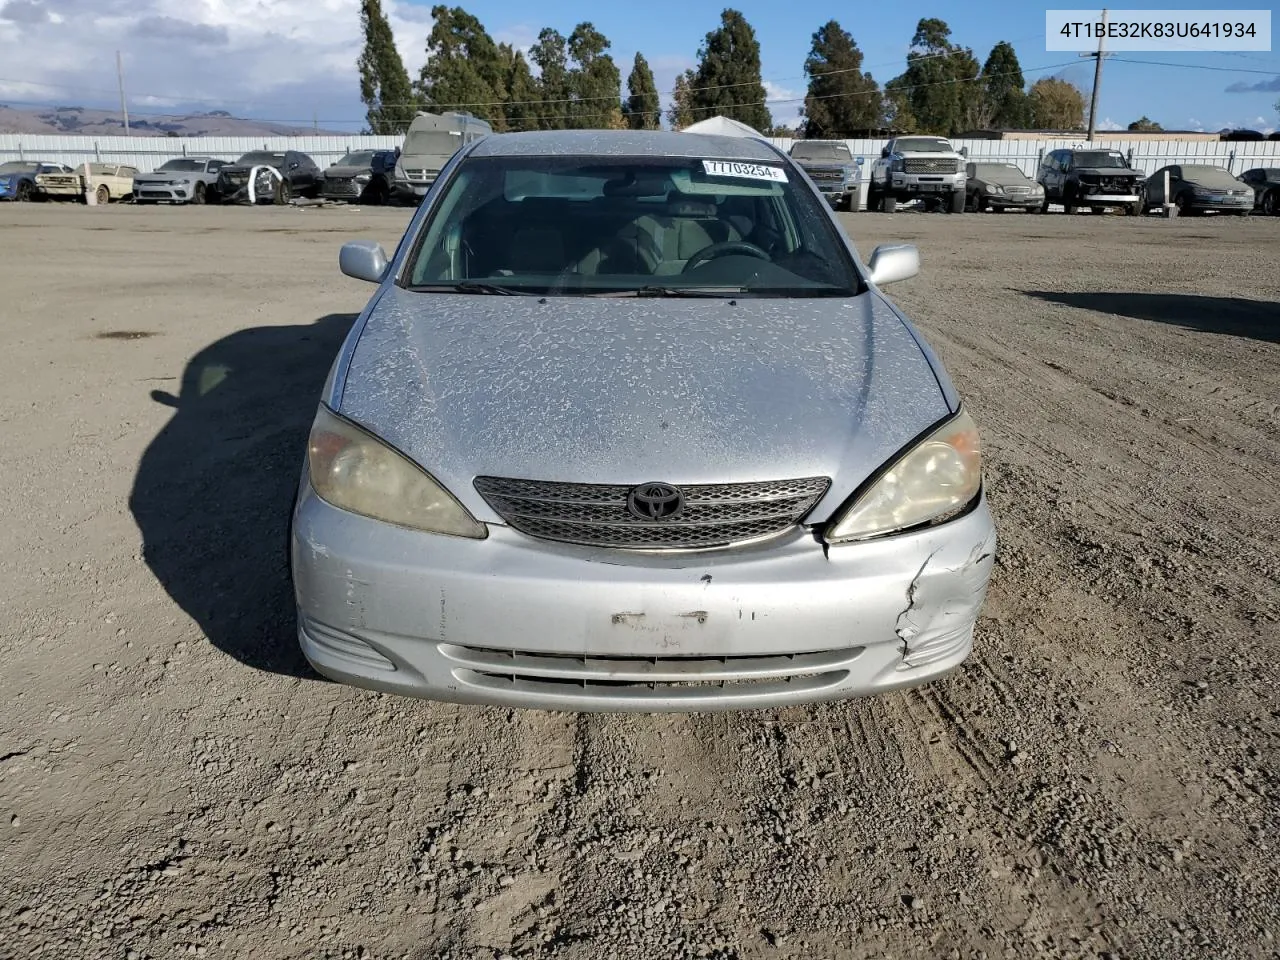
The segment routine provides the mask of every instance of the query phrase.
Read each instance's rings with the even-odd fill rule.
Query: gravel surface
[[[0,503],[0,958],[575,958],[1247,958],[1279,956],[1280,558],[1280,287],[1274,267],[1280,222],[1074,216],[857,214],[843,218],[867,257],[875,242],[918,242],[923,273],[888,290],[929,336],[983,428],[1001,552],[971,660],[929,688],[864,701],[728,715],[584,716],[441,705],[368,693],[317,680],[297,654],[284,563],[284,525],[314,404],[334,351],[373,288],[337,273],[337,245],[354,236],[397,242],[408,210],[0,207],[5,245],[0,362],[5,478]]]

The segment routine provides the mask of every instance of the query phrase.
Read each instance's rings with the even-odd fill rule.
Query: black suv
[[[255,167],[264,166],[273,168],[281,177],[279,183],[265,171],[259,171],[254,182],[254,201],[262,202],[286,203],[295,196],[318,198],[323,182],[323,171],[311,157],[299,151],[287,150],[283,151],[253,151],[242,156],[235,163],[222,166],[217,183],[217,193],[224,202],[240,199],[242,194],[246,194],[251,171]]]
[[[1144,208],[1145,177],[1132,167],[1124,155],[1114,150],[1076,148],[1054,150],[1044,157],[1037,172],[1037,181],[1045,188],[1041,212],[1047,212],[1051,203],[1062,204],[1066,213],[1071,214],[1079,207],[1088,207],[1095,213],[1103,213],[1109,207],[1122,207],[1127,215],[1134,216],[1141,214]]]
[[[372,204],[386,204],[390,199],[396,161],[400,154],[399,149],[378,151],[362,150],[349,153],[334,163],[324,171],[323,184],[321,196],[327,199],[339,199]]]

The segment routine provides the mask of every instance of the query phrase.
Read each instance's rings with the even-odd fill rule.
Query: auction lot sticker
[[[1220,51],[1271,51],[1271,10],[1117,10],[1100,10],[1046,10],[1046,51],[1097,51],[1100,42],[1104,51],[1213,52]]]
[[[787,179],[785,171],[780,167],[747,162],[704,160],[702,162],[705,174],[712,176],[754,179],[786,183]]]

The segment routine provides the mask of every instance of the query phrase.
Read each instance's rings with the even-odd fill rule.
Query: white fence
[[[170,158],[187,155],[234,159],[251,150],[299,150],[310,155],[324,167],[352,150],[391,149],[402,144],[401,136],[349,136],[154,138],[0,134],[0,162],[19,159],[56,161],[76,165],[89,161],[128,164],[147,172]],[[1255,166],[1280,166],[1280,141],[1246,141],[1108,140],[1100,138],[1088,147],[1114,149],[1126,154],[1137,169],[1149,174],[1168,163],[1205,162],[1226,166],[1236,174]],[[1083,135],[1079,141],[1053,140],[954,140],[957,149],[967,149],[970,160],[997,159],[1015,163],[1033,177],[1042,154],[1055,149],[1086,145]],[[846,140],[855,158],[863,158],[864,179],[887,140]],[[794,141],[790,139],[775,139],[771,141],[786,151]]]

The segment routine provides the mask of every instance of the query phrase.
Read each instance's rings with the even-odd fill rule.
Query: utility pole
[[[1095,57],[1095,74],[1091,97],[1087,138],[1089,142],[1094,142],[1097,116],[1097,107],[1099,94],[1103,60],[1108,54],[1104,53],[1104,42],[1108,17],[1107,11],[1105,8],[1102,12],[1102,31],[1098,38],[1098,47],[1096,52],[1081,54],[1082,57]]]
[[[117,49],[116,54],[118,79],[121,109],[124,127],[125,135],[129,135],[129,121],[126,101],[121,54]]]

